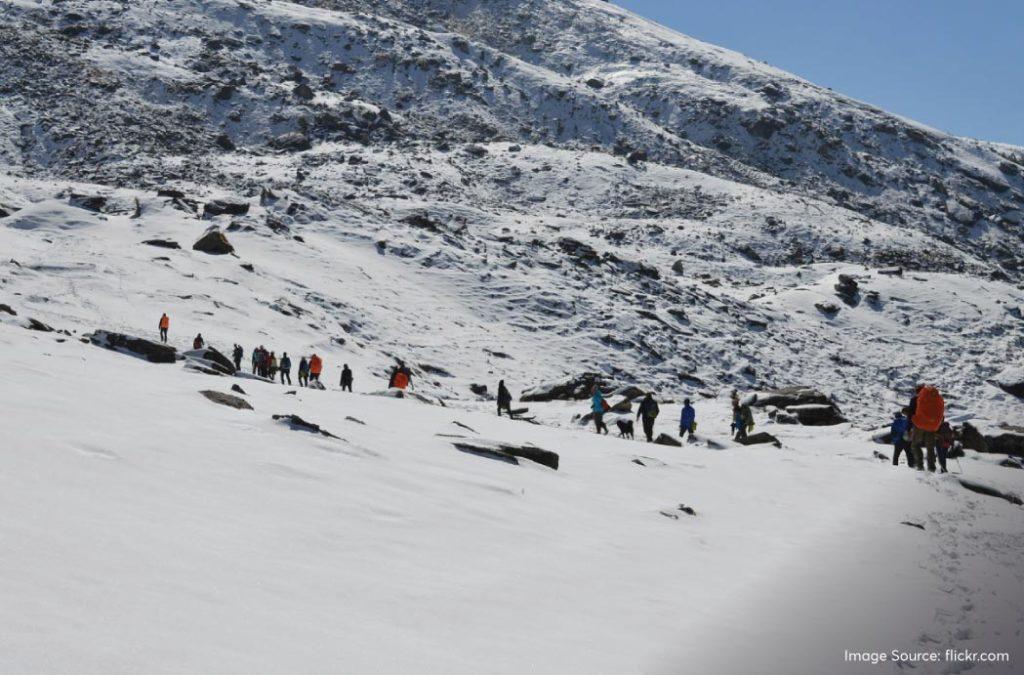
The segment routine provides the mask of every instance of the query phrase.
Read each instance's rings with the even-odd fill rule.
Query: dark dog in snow
[[[632,420],[617,420],[616,424],[619,430],[619,438],[627,438],[634,439],[634,424]]]

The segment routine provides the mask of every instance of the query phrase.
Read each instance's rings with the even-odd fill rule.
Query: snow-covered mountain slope
[[[873,459],[867,436],[836,428],[776,426],[758,414],[757,425],[780,436],[784,447],[741,447],[729,442],[727,399],[698,403],[699,442],[678,449],[595,436],[587,430],[525,424],[495,417],[490,404],[465,402],[446,408],[364,394],[299,390],[251,380],[199,375],[172,364],[153,364],[77,341],[0,322],[0,349],[5,376],[0,398],[5,417],[0,494],[0,617],[4,673],[255,672],[504,673],[745,672],[830,673],[905,672],[889,664],[866,666],[844,661],[844,651],[1009,651],[1016,660],[1024,649],[1020,506],[965,490],[957,480],[965,477],[1009,493],[1024,493],[1024,472],[998,467],[991,455],[968,454],[949,476],[922,474]],[[452,443],[532,443],[560,454],[558,471],[524,460],[516,465],[456,450]],[[253,411],[221,407],[199,395],[200,389],[228,392],[232,382],[242,385]],[[543,422],[565,421],[578,404],[534,404]],[[336,437],[294,430],[271,417],[295,413]],[[914,672],[959,672],[962,663],[918,664]],[[978,664],[972,672],[1011,673],[1015,664]]]
[[[4,1],[0,37],[0,155],[9,177],[0,186],[0,213],[78,193],[111,193],[143,204],[140,218],[67,212],[56,216],[105,220],[103,226],[66,232],[66,247],[52,246],[12,215],[0,220],[14,260],[23,265],[87,255],[123,270],[124,282],[148,297],[119,318],[137,333],[164,310],[205,312],[194,298],[217,295],[203,280],[232,278],[242,296],[220,313],[259,314],[283,300],[318,319],[295,315],[287,331],[330,351],[332,338],[353,329],[379,369],[393,353],[455,375],[439,384],[447,395],[465,395],[464,384],[505,369],[527,384],[581,370],[602,370],[619,380],[656,388],[665,396],[810,381],[835,393],[856,418],[874,417],[888,406],[891,389],[932,378],[976,412],[1002,406],[1001,390],[986,384],[1020,346],[1020,218],[1024,197],[1020,149],[947,136],[866,106],[739,55],[673,33],[603,2],[460,2]],[[155,198],[155,188],[175,188],[196,206],[216,196],[245,201],[254,207],[246,217],[220,217],[242,231],[230,235],[245,261],[263,257],[252,275],[188,251],[158,262],[136,244],[156,232],[188,246],[205,228],[183,204]],[[827,301],[839,273],[856,275],[880,301],[822,316],[806,298]],[[22,279],[4,262],[7,291],[40,298],[21,283],[66,285],[66,273],[44,269]],[[985,295],[953,297],[948,319],[933,299],[977,285]],[[76,327],[92,329],[104,318],[84,305],[73,311]],[[891,265],[926,272],[885,280],[872,270]],[[382,290],[365,303],[345,292],[364,281]],[[891,350],[871,335],[883,325]],[[154,273],[167,281],[156,290],[147,284]],[[492,352],[511,354],[515,361],[496,362]],[[308,274],[297,286],[294,267]]]

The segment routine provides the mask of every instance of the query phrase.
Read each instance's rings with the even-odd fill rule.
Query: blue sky
[[[746,54],[826,87],[951,133],[1024,146],[1024,0],[613,0],[619,5],[691,36]]]

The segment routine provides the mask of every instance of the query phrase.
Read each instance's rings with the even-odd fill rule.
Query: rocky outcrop
[[[604,375],[592,372],[585,372],[560,381],[541,384],[523,391],[520,400],[524,402],[543,402],[557,400],[582,400],[590,397],[593,388],[595,384],[604,390],[610,384]]]
[[[529,444],[522,445],[480,440],[461,440],[453,443],[456,448],[463,452],[484,456],[514,464],[518,464],[518,458],[527,459],[556,470],[559,466],[559,454],[545,450]]]
[[[202,252],[213,255],[222,255],[234,253],[234,249],[223,232],[216,228],[212,228],[206,232],[203,236],[193,244],[193,250]]]
[[[233,202],[225,200],[214,200],[204,204],[204,217],[210,217],[222,215],[240,216],[248,213],[250,207],[248,203],[244,202]]]
[[[959,483],[966,489],[979,494],[1003,499],[1012,504],[1020,506],[1024,505],[1024,501],[1016,494],[970,479],[960,478]]]
[[[993,453],[1024,456],[1024,428],[1005,424],[998,426],[976,425],[969,422],[964,422],[961,428],[961,439],[964,448],[986,453]]]
[[[186,360],[186,366],[202,372],[207,372],[212,371],[212,374],[225,375],[231,376],[236,374],[236,370],[232,361],[213,347],[205,347],[201,349],[187,351],[183,354]]]
[[[199,393],[212,402],[229,407],[241,410],[253,410],[253,407],[245,400],[237,396],[212,390],[202,390]]]
[[[1019,398],[1024,398],[1024,368],[1012,366],[1003,370],[995,377],[990,382],[1008,393]]]
[[[153,363],[174,363],[178,358],[175,348],[165,344],[150,341],[142,338],[97,329],[89,338],[94,345],[144,359]]]
[[[757,393],[752,403],[755,407],[779,409],[773,413],[777,423],[792,423],[793,418],[799,424],[811,426],[823,426],[839,424],[847,421],[836,404],[825,394],[813,388],[804,386],[794,386]]]
[[[176,242],[172,240],[156,239],[142,241],[142,244],[167,249],[181,249],[180,245]]]

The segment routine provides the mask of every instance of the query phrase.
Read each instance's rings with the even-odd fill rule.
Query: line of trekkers
[[[281,384],[292,385],[291,373],[293,361],[286,351],[279,357],[272,351],[261,345],[251,351],[251,373],[271,380],[280,379]],[[305,387],[324,388],[321,378],[324,368],[324,361],[317,353],[308,356],[301,356],[297,368],[298,384]],[[402,360],[396,360],[397,364],[389,370],[388,388],[404,390],[412,386],[412,373]],[[353,392],[353,373],[347,364],[343,364],[339,383],[342,391]],[[169,316],[164,312],[159,321],[158,326],[161,342],[167,343],[170,324]],[[232,359],[236,370],[241,371],[244,352],[242,345],[233,344]],[[204,336],[200,333],[195,336],[192,345],[193,350],[202,349],[206,346]]]
[[[936,471],[936,458],[942,474],[947,472],[947,459],[955,440],[955,432],[945,417],[945,402],[935,386],[919,384],[907,407],[895,413],[889,430],[894,448],[892,463],[898,466],[900,454],[905,454],[909,467],[924,470],[926,457],[929,471]],[[273,380],[279,377],[281,383],[291,385],[292,360],[286,351],[278,358],[275,353],[260,345],[251,352],[252,373]],[[742,442],[754,427],[754,420],[749,400],[741,400],[735,389],[731,395],[732,409],[731,430],[735,440]],[[298,385],[323,388],[320,378],[324,367],[322,358],[315,353],[308,357],[301,356],[298,366]],[[647,442],[654,442],[654,426],[661,409],[650,392],[646,392],[638,407],[636,420],[641,422]],[[597,434],[609,434],[603,416],[613,409],[596,384],[591,390],[591,414]],[[389,370],[388,388],[404,390],[412,386],[412,373],[402,360]],[[682,406],[679,425],[680,440],[684,440],[688,432],[692,442],[697,427],[695,410],[687,397]],[[498,384],[497,413],[506,412],[511,419],[514,412],[511,408],[513,397],[502,379]],[[344,363],[339,384],[343,391],[352,392],[353,374],[348,365]],[[633,437],[633,420],[616,420],[621,437]],[[167,343],[170,321],[165,312],[158,322],[161,342]],[[232,355],[236,370],[240,370],[244,352],[240,345],[234,344]],[[193,349],[202,349],[206,344],[200,332],[193,340]]]

